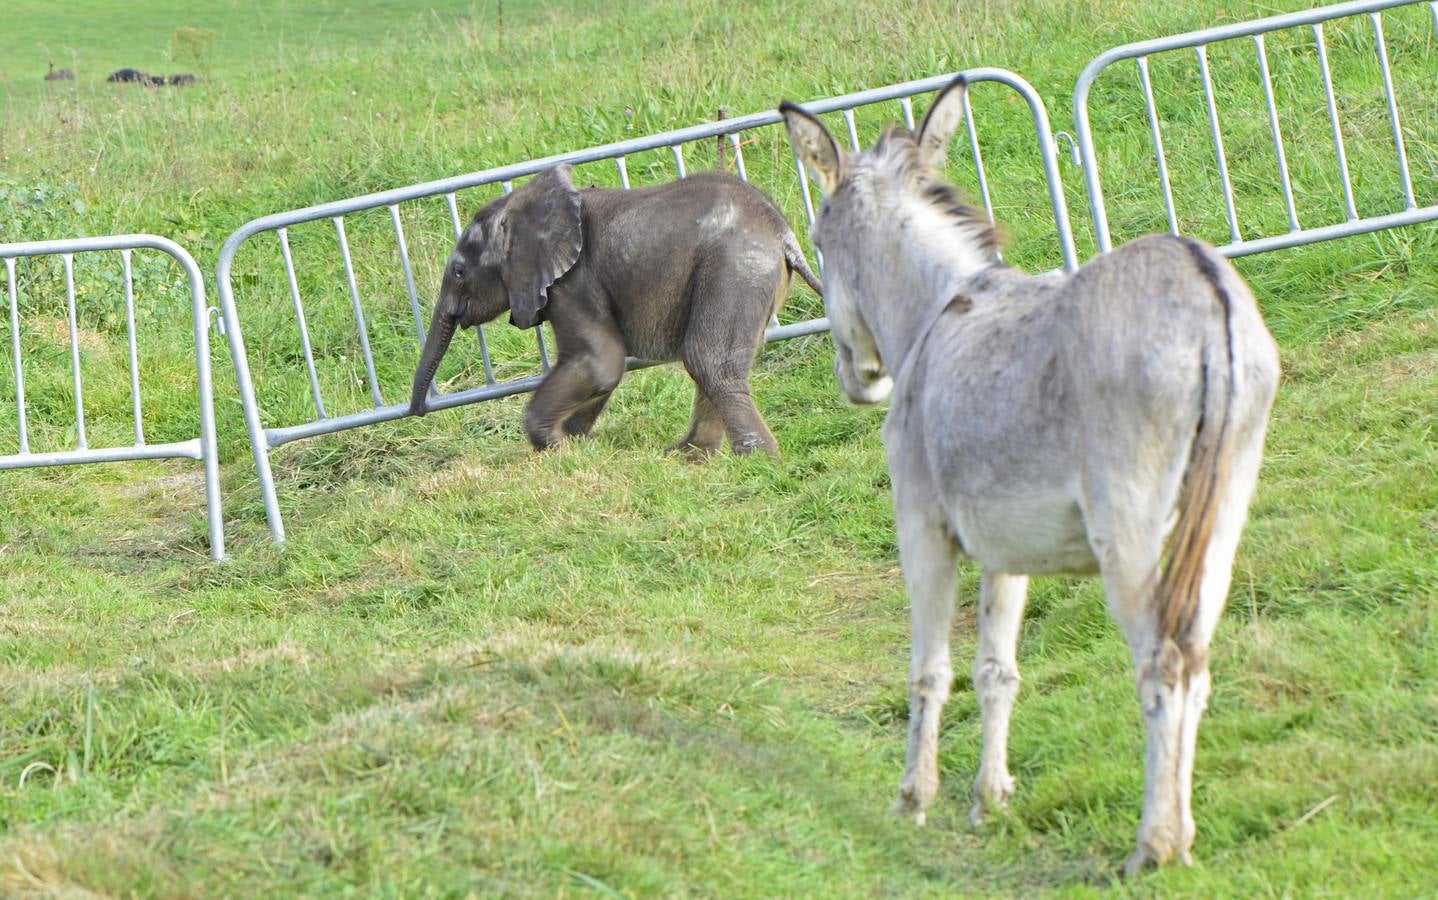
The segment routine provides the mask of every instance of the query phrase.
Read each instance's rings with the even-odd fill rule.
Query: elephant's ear
[[[505,206],[500,227],[505,235],[505,254],[502,266],[502,276],[508,292],[512,324],[521,328],[535,327],[548,300],[548,289],[576,264],[582,248],[581,199],[570,179],[571,165],[562,165],[544,172],[513,192]]]

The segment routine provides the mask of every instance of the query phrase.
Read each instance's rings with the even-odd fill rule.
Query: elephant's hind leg
[[[703,389],[696,381],[692,416],[688,430],[684,437],[666,447],[668,452],[681,452],[693,458],[702,458],[714,453],[722,446],[725,436],[725,424],[719,412]]]
[[[734,453],[746,453],[758,450],[777,454],[778,443],[755,407],[749,388],[749,374],[767,322],[774,308],[778,286],[786,283],[782,258],[769,267],[755,269],[753,259],[720,257],[700,266],[696,279],[690,319],[682,351],[684,365],[721,419]]]
[[[743,454],[758,450],[778,454],[777,441],[755,406],[747,383],[748,365],[737,371],[720,366],[717,371],[702,362],[698,367],[690,370],[701,391],[706,395],[722,420],[733,452]]]

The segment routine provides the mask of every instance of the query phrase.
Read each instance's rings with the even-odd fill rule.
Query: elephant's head
[[[570,178],[571,166],[563,165],[542,173],[524,185],[480,209],[458,239],[448,259],[427,337],[413,381],[410,414],[424,415],[428,389],[456,328],[482,324],[510,309],[511,323],[521,328],[535,327],[542,319],[550,287],[574,267],[582,250],[581,199]]]

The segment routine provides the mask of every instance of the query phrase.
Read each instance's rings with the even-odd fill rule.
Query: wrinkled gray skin
[[[734,176],[700,172],[673,183],[629,190],[574,188],[568,165],[549,170],[479,210],[451,252],[413,384],[410,413],[424,415],[428,388],[457,327],[475,326],[509,311],[511,323],[525,329],[549,320],[558,341],[558,360],[537,389],[525,413],[525,431],[537,451],[590,430],[623,375],[626,355],[657,361],[681,360],[697,386],[689,432],[668,448],[702,456],[719,449],[726,435],[734,452],[777,451],[777,443],[752,402],[747,378],[767,322],[788,294],[790,271],[797,271],[817,291],[819,286],[783,216],[763,194]]]

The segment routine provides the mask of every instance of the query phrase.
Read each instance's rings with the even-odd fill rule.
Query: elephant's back
[[[778,209],[763,192],[733,175],[716,172],[698,172],[673,182],[627,190],[591,189],[582,192],[585,202],[593,204],[601,219],[612,219],[619,227],[618,233],[651,231],[656,239],[677,249],[682,246],[698,246],[705,240],[729,240],[737,233],[769,236],[782,253],[782,239],[789,226]]]
[[[582,192],[588,210],[586,240],[592,242],[596,269],[609,293],[613,312],[624,335],[627,353],[647,359],[668,360],[680,358],[691,315],[690,303],[763,307],[766,320],[773,293],[751,291],[737,296],[715,280],[717,270],[745,271],[775,284],[784,263],[783,238],[788,229],[781,214],[761,192],[737,178],[720,173],[695,173],[676,182],[627,190],[595,189]]]

